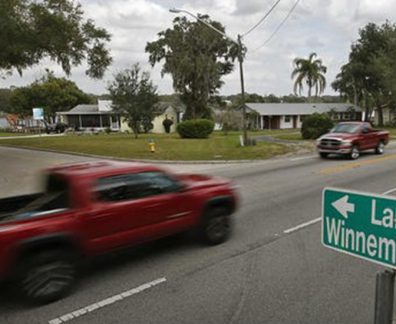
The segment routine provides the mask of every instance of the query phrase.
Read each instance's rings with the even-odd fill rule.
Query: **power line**
[[[261,20],[260,18],[260,21],[249,30],[245,33],[242,35],[241,36],[243,37],[247,35],[261,24],[268,16],[278,4],[280,1],[281,0],[277,0],[276,2],[265,15]]]
[[[252,51],[253,52],[255,52],[264,46],[271,40],[284,24],[290,16],[297,6],[300,1],[301,0],[297,0],[293,6],[289,11],[287,15],[283,20],[277,27],[268,39],[260,46]]]

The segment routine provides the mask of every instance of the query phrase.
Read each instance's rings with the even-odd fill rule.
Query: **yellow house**
[[[166,118],[170,119],[173,123],[170,130],[171,133],[176,131],[176,127],[179,122],[180,122],[182,113],[175,108],[174,106],[169,103],[163,102],[161,102],[157,104],[158,115],[154,118],[153,123],[153,128],[150,132],[158,134],[165,133],[165,129],[163,123],[163,122]]]

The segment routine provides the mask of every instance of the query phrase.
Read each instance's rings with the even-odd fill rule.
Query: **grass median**
[[[239,140],[239,133],[229,133],[227,136],[220,132],[216,132],[211,135],[209,139],[182,139],[176,134],[141,134],[137,140],[130,134],[114,134],[84,135],[68,135],[57,137],[22,138],[6,139],[1,140],[0,145],[9,145],[17,147],[24,147],[42,149],[48,149],[63,152],[83,153],[96,155],[136,159],[167,160],[233,160],[256,159],[265,159],[293,151],[295,149],[288,146],[276,143],[258,142],[256,146],[240,147]],[[155,153],[150,152],[149,143],[152,139],[155,143]]]

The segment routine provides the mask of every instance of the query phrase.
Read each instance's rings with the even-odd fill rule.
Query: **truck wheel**
[[[358,147],[355,145],[353,145],[351,150],[350,157],[353,160],[355,160],[359,158],[360,154]]]
[[[77,264],[75,255],[69,251],[61,250],[50,250],[38,253],[38,254],[29,256],[21,265],[17,279],[17,284],[20,292],[25,299],[29,302],[43,304],[55,301],[62,298],[68,293],[75,282],[77,275]]]
[[[216,245],[225,242],[229,238],[231,231],[231,218],[227,211],[224,207],[215,207],[208,210],[204,216],[203,223],[200,230],[202,239],[206,243],[210,245]]]
[[[328,153],[322,152],[319,153],[320,157],[324,159],[328,157]]]
[[[378,154],[382,154],[384,153],[385,145],[383,141],[380,141],[377,146],[375,150],[375,153]]]

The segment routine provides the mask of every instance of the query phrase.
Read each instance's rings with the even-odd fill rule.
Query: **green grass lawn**
[[[258,142],[256,146],[244,147],[240,147],[239,142],[239,137],[240,133],[233,132],[226,135],[220,132],[214,132],[209,139],[182,139],[176,134],[165,135],[149,134],[140,135],[138,139],[134,139],[133,135],[129,134],[70,135],[55,137],[4,139],[0,141],[0,145],[8,145],[35,148],[48,149],[65,152],[72,152],[136,159],[169,160],[225,160],[264,159],[292,151],[294,149],[287,146],[274,143]],[[149,149],[149,142],[150,138],[154,140],[156,144],[156,153],[151,153]],[[260,133],[253,132],[248,135],[253,136]]]
[[[20,136],[35,135],[33,134],[25,133],[21,133],[5,132],[0,132],[0,137],[9,137]]]
[[[390,133],[390,137],[394,139],[396,139],[396,128],[386,127],[387,128],[383,128],[389,131]]]

